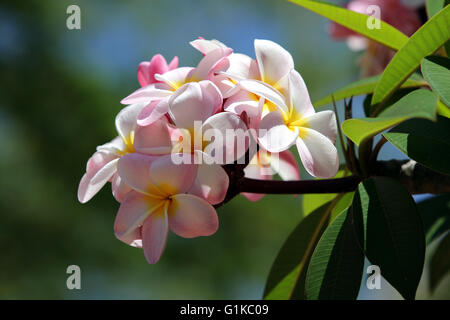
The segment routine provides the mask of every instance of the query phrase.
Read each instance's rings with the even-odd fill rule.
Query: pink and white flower
[[[163,74],[178,67],[178,57],[174,57],[168,65],[167,62],[163,56],[159,54],[154,55],[150,61],[145,61],[140,63],[138,67],[137,76],[139,82],[142,88],[151,84],[160,82],[155,77],[156,74]]]
[[[143,248],[146,259],[152,264],[158,262],[166,246],[169,229],[176,234],[185,238],[192,238],[202,236],[208,236],[214,234],[218,228],[218,218],[215,209],[205,200],[197,196],[187,193],[194,182],[197,175],[197,166],[184,164],[176,165],[171,161],[170,155],[154,157],[134,153],[123,156],[118,163],[118,173],[133,190],[127,194],[120,207],[115,220],[114,229],[117,238],[131,245]]]
[[[337,134],[337,128],[335,114],[331,111],[322,111],[316,113],[310,101],[309,95],[305,84],[299,73],[295,70],[291,70],[288,75],[288,89],[283,89],[286,93],[287,110],[280,109],[266,113],[262,118],[259,126],[258,135],[258,140],[262,147],[270,152],[281,152],[296,144],[301,160],[306,170],[314,177],[327,178],[334,177],[338,170],[339,164],[339,160],[336,147],[334,145]]]

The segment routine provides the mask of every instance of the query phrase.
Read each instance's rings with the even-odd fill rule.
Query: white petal
[[[323,178],[330,178],[335,176],[339,167],[339,160],[336,148],[329,139],[317,131],[310,129],[302,128],[302,138],[297,138],[297,147],[300,157],[305,168],[312,176]]]
[[[304,118],[306,124],[309,128],[317,131],[324,135],[328,138],[334,143],[335,143],[337,135],[337,126],[335,112],[328,110],[327,111],[323,111],[312,114]]]
[[[281,113],[277,111],[269,113],[263,117],[259,125],[258,134],[258,140],[262,147],[270,152],[280,152],[289,149],[295,142],[297,138],[299,133],[298,128],[292,131],[286,126],[283,120]]]
[[[314,113],[314,109],[310,99],[308,91],[306,85],[304,81],[298,72],[293,69],[289,74],[289,85],[288,100],[290,104],[290,108],[294,108],[297,114],[304,116]]]
[[[156,79],[163,82],[171,88],[171,90],[177,90],[176,89],[178,88],[182,85],[186,83],[187,79],[193,71],[195,69],[191,67],[181,67],[169,71],[163,74],[155,74],[155,79]],[[171,91],[171,95],[173,92]]]
[[[204,55],[216,49],[221,48],[226,48],[226,45],[225,45],[219,41],[214,39],[210,40],[202,39],[198,39],[191,41],[189,44],[199,51]]]
[[[272,85],[276,83],[292,69],[294,68],[294,63],[292,57],[288,51],[287,51],[279,45],[271,41],[267,40],[262,40],[256,39],[254,42],[256,58],[259,68],[261,75],[263,81]]]
[[[271,162],[270,164],[274,171],[278,173],[282,179],[286,181],[293,180],[300,180],[300,173],[298,167],[297,162],[295,158],[289,150],[287,150],[277,154],[271,154]]]
[[[82,203],[89,201],[112,177],[116,172],[118,159],[116,158],[106,163],[101,169],[99,169],[95,174],[91,174],[88,172],[83,176],[80,182],[78,190],[78,200]]]
[[[146,105],[145,103],[136,103],[138,104],[133,104],[126,107],[121,110],[116,117],[115,122],[116,128],[119,134],[124,140],[132,144],[132,139],[130,135],[134,130],[136,128],[138,115],[141,111]]]
[[[263,98],[272,102],[280,108],[283,112],[288,112],[288,108],[286,105],[285,100],[283,96],[279,91],[267,84],[263,82],[256,80],[243,80],[239,82],[239,86],[243,89],[253,93]]]
[[[166,86],[163,87],[163,84],[151,84],[147,86],[139,89],[128,96],[121,101],[122,104],[149,103],[152,101],[161,99],[172,94],[172,91],[168,90],[170,88]]]

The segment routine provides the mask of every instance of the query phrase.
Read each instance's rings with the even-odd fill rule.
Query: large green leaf
[[[352,219],[351,210],[347,209],[338,216],[330,225],[324,233],[315,249],[309,265],[306,280],[306,294],[308,299],[334,299],[338,300],[347,299],[356,299],[359,291],[362,275],[364,263],[364,255],[360,246],[356,238],[357,234],[354,229]]]
[[[422,218],[423,223],[426,237],[427,244],[439,236],[445,231],[450,229],[450,194],[442,194],[444,195],[434,196],[418,203],[417,206]]]
[[[348,28],[358,33],[384,45],[395,50],[399,50],[408,40],[407,36],[386,22],[374,18],[370,18],[380,23],[380,28],[368,28],[368,16],[364,14],[358,13],[323,1],[299,0],[288,0],[294,3],[312,11]]]
[[[363,239],[362,245],[367,258],[371,263],[380,267],[381,273],[387,281],[396,288],[405,299],[414,299],[423,268],[425,251],[425,239],[422,222],[414,200],[406,189],[394,179],[383,177],[365,179],[358,187],[352,206],[356,229],[363,234],[357,239]]]
[[[430,270],[429,275],[430,279],[430,290],[433,291],[437,286],[442,278],[444,278],[450,271],[450,230],[448,230],[439,240],[437,247],[434,252],[430,262]]]
[[[381,77],[381,75],[375,76],[359,80],[348,85],[321,99],[314,103],[314,107],[318,107],[326,105],[333,102],[333,97],[335,101],[336,101],[360,95],[372,93]],[[427,83],[424,79],[414,73],[406,82],[402,84],[402,88],[412,88],[419,87],[427,85]]]
[[[345,135],[351,139],[355,144],[359,145],[362,141],[370,138],[381,132],[401,123],[406,120],[413,118],[423,118],[431,120],[436,120],[436,110],[438,102],[437,96],[429,90],[421,89],[410,93],[379,114],[379,116],[375,118],[348,119],[342,123],[342,129]]]
[[[450,37],[450,7],[449,5],[435,15],[417,31],[409,39],[399,50],[388,65],[382,75],[375,89],[372,101],[372,105],[382,102],[412,74],[418,67],[424,57],[432,54],[448,41]]]
[[[425,78],[433,89],[440,97],[443,102],[448,106],[450,106],[450,59],[442,57],[436,56],[432,56],[427,58],[422,61],[421,69],[423,74]]]
[[[437,123],[431,122],[427,120],[419,119],[411,119],[395,127],[390,131],[383,134],[384,137],[406,155],[410,158],[433,170],[441,172],[450,175],[450,119],[443,117],[438,117]]]
[[[315,247],[325,229],[328,223],[332,206],[330,201],[315,210],[301,221],[288,237],[279,252],[273,264],[268,277],[263,295],[265,299],[305,299],[305,295],[304,291],[306,271],[312,254]]]

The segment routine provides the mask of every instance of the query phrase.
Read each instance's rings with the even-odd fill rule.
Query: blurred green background
[[[109,184],[92,200],[83,206],[77,202],[76,193],[86,162],[97,146],[115,138],[114,117],[122,107],[119,101],[137,88],[136,70],[139,63],[160,52],[168,59],[179,55],[181,66],[195,66],[202,56],[187,43],[199,36],[218,39],[238,51],[253,56],[253,39],[260,38],[274,40],[291,52],[314,100],[356,79],[359,73],[356,61],[358,55],[349,51],[344,43],[333,42],[327,35],[328,21],[286,1],[253,1],[247,0],[209,1],[108,1],[43,0],[37,1],[3,1],[0,5],[0,147],[0,298],[5,299],[108,299],[112,298],[149,299],[260,299],[268,272],[283,241],[301,218],[301,197],[287,196],[267,196],[257,204],[238,197],[219,210],[220,228],[214,236],[189,240],[170,235],[167,248],[160,262],[155,265],[148,265],[141,250],[130,247],[115,239],[113,232],[113,224],[118,205],[112,197]],[[66,285],[66,267],[73,264],[81,266],[81,290],[67,290]],[[81,30],[68,30],[66,26],[66,9],[72,3],[81,7]]]

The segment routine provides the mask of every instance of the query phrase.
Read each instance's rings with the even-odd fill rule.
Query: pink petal
[[[116,173],[113,177],[111,185],[112,185],[112,192],[114,197],[119,203],[122,202],[127,193],[131,191],[132,189],[124,182],[123,181],[120,176]]]
[[[207,53],[199,63],[195,69],[190,76],[192,81],[211,80],[215,72],[222,71],[228,67],[228,61],[224,65],[223,60],[225,59],[234,51],[230,48],[219,48],[214,50]]]
[[[188,191],[192,186],[197,175],[197,165],[191,164],[183,164],[185,163],[175,164],[172,158],[172,154],[157,157],[150,166],[150,179],[153,185],[166,194],[171,195]]]
[[[168,70],[172,70],[178,68],[179,60],[179,59],[176,55],[171,61],[168,66]]]
[[[215,209],[207,202],[199,197],[187,194],[178,194],[174,196],[173,195],[171,203],[168,209],[168,216],[170,228],[175,234],[185,238],[192,238],[200,236],[209,236],[215,233],[218,228],[218,218]]]
[[[142,226],[144,222],[150,214],[157,211],[162,207],[164,207],[164,201],[158,198],[150,197],[144,194],[135,191],[131,191],[125,197],[121,204],[115,219],[114,230],[116,237],[123,239],[127,239],[130,234],[133,234],[138,227]]]
[[[197,176],[194,183],[188,193],[198,196],[204,199],[213,205],[219,203],[223,201],[226,195],[228,189],[229,183],[229,179],[227,174],[221,166],[217,164],[199,164],[198,167]]]
[[[279,152],[284,151],[290,148],[295,142],[298,136],[299,132],[296,126],[293,132],[286,126],[283,120],[281,113],[277,111],[269,113],[263,117],[259,125],[258,136],[258,140],[264,149],[270,152]]]
[[[337,150],[331,141],[326,137],[317,131],[310,129],[302,128],[302,137],[297,139],[297,148],[302,162],[305,168],[312,176],[322,178],[331,178],[335,176],[339,167],[339,160]]]
[[[221,96],[220,92],[214,84],[208,81],[209,85],[205,83],[192,82],[184,85],[177,90],[171,97],[169,101],[169,113],[175,124],[179,127],[187,129],[194,129],[194,121],[204,121],[212,115],[217,109],[219,100],[221,103]]]
[[[142,227],[138,227],[128,234],[124,236],[120,237],[118,237],[116,236],[117,239],[131,246],[138,248],[142,248]]]
[[[150,264],[154,264],[158,262],[166,246],[169,228],[169,225],[167,215],[164,211],[160,210],[162,211],[153,214],[145,221],[142,230],[142,244],[145,256],[147,260]]]
[[[143,62],[139,64],[138,71],[138,75],[137,73],[139,83],[143,87],[153,83],[157,82],[153,75],[167,72],[169,68],[165,59],[161,54],[157,54],[152,57],[151,62]]]
[[[150,165],[159,157],[146,155],[135,153],[129,153],[119,159],[118,166],[118,173],[122,180],[127,184],[133,189],[145,194],[161,195],[161,192],[155,188],[152,184],[150,180]]]
[[[155,77],[158,81],[160,81],[164,83],[171,88],[172,92],[187,82],[189,75],[193,72],[194,68],[190,67],[181,67],[169,71],[163,74],[156,74]]]
[[[121,101],[122,105],[123,104],[146,103],[147,104],[155,100],[159,100],[172,94],[172,92],[168,86],[160,83],[155,84],[151,84],[145,87],[143,87],[135,91]]]
[[[137,124],[141,126],[145,126],[149,125],[159,119],[163,117],[167,113],[169,108],[168,101],[170,99],[166,98],[150,102],[147,106],[143,108],[138,116],[137,120]]]
[[[256,39],[254,42],[256,58],[261,76],[262,81],[272,85],[274,85],[292,69],[294,68],[294,64],[291,54],[279,45],[269,40],[262,40]]]
[[[138,126],[135,132],[134,147],[137,152],[152,155],[156,155],[167,154],[171,153],[173,147],[172,144],[172,139],[173,131],[177,129],[170,125],[166,117],[163,117],[146,126]]]
[[[247,127],[240,117],[235,114],[227,112],[222,112],[209,117],[202,126],[203,138],[207,141],[212,141],[204,148],[204,152],[213,158],[215,162],[220,164],[231,163],[242,157],[245,154],[249,147],[251,137]]]

